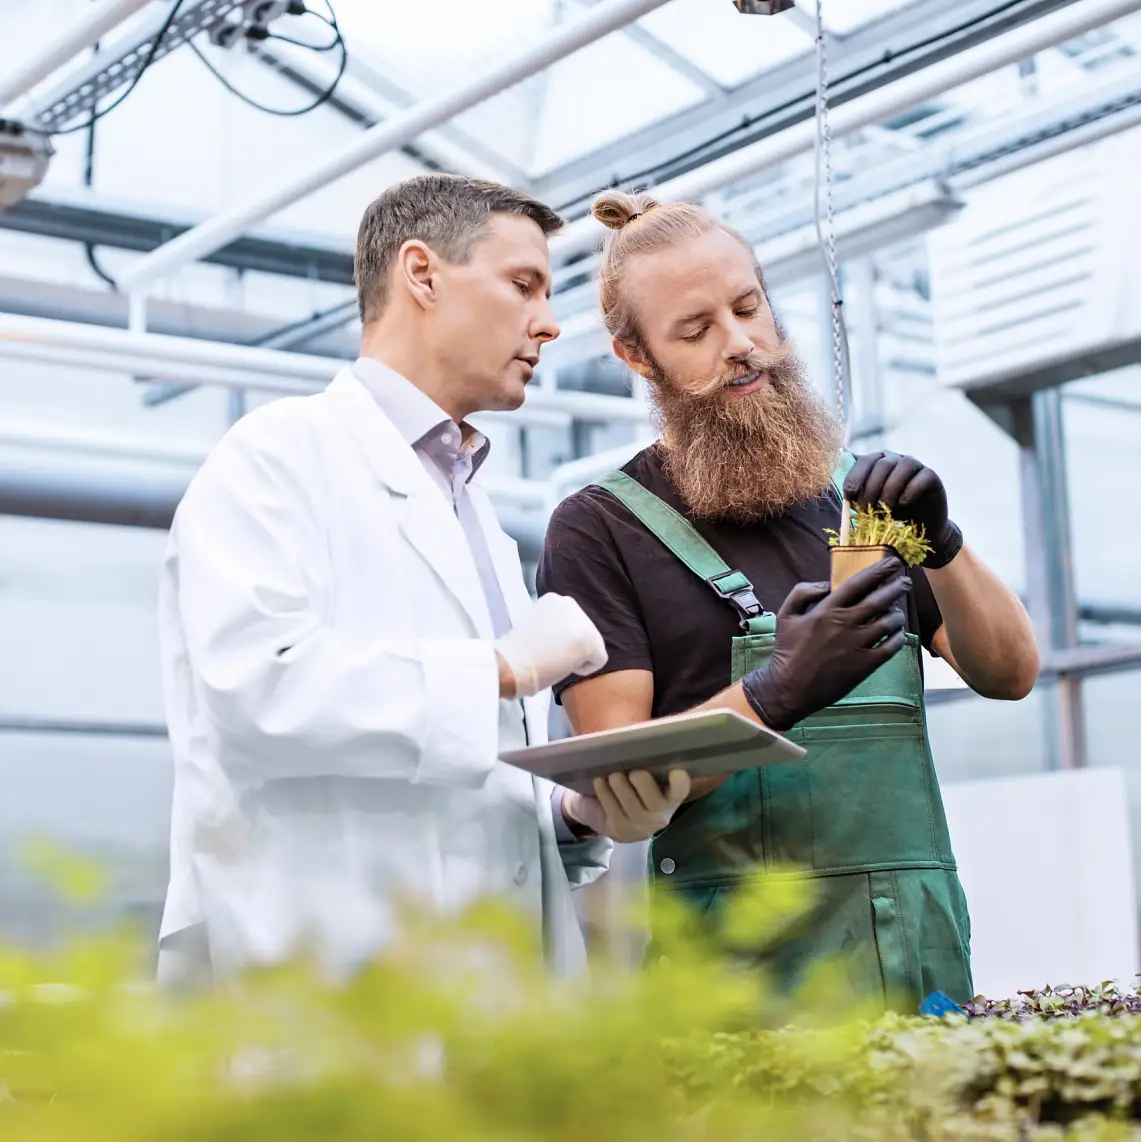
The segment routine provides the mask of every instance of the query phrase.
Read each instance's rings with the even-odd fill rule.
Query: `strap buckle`
[[[766,613],[763,605],[756,595],[751,581],[744,574],[732,569],[705,580],[718,596],[726,601],[737,610],[742,628],[747,630],[749,621]]]

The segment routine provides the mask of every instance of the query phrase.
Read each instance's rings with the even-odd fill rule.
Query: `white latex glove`
[[[549,593],[540,597],[510,632],[495,643],[495,649],[511,671],[516,683],[516,698],[532,695],[571,675],[591,675],[605,666],[608,656],[602,636],[577,602],[570,597]]]
[[[690,777],[683,769],[670,770],[668,787],[663,789],[653,775],[646,771],[612,774],[606,779],[598,778],[594,780],[595,797],[584,796],[572,789],[565,792],[563,804],[564,814],[596,833],[624,843],[647,840],[666,827],[679,807],[689,795],[691,787]]]

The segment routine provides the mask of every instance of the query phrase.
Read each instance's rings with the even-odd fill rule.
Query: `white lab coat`
[[[559,847],[554,830],[550,784],[497,761],[500,749],[546,740],[549,692],[521,703],[500,701],[491,620],[473,560],[455,513],[408,445],[348,368],[317,396],[280,399],[247,415],[219,443],[191,484],[174,520],[163,571],[160,611],[165,700],[175,764],[170,881],[159,946],[189,929],[204,932],[215,976],[281,959],[314,942],[337,962],[357,962],[379,948],[392,923],[391,902],[402,897],[447,914],[489,894],[504,897],[541,924],[548,962],[558,974],[573,974],[585,967],[585,949],[569,893],[605,872],[612,845],[602,840]],[[518,617],[530,604],[515,543],[500,529],[486,495],[470,488],[510,614]]]

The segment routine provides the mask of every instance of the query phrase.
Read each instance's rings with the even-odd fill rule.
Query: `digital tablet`
[[[502,761],[582,793],[591,794],[595,777],[639,769],[647,770],[664,780],[670,769],[684,768],[694,779],[800,759],[806,751],[775,732],[726,708],[671,716],[618,729],[587,734],[527,748],[505,751],[499,755]]]

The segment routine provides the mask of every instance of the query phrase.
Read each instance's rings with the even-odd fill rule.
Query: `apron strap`
[[[832,483],[842,507],[844,501],[843,484],[845,479],[855,462],[855,456],[847,451],[843,451],[832,474]]]
[[[742,629],[751,634],[771,633],[772,617],[757,598],[752,583],[744,574],[729,567],[688,520],[653,493],[621,471],[614,471],[593,482],[615,497],[691,571],[737,611]]]
[[[744,574],[729,567],[689,521],[660,498],[623,472],[614,471],[593,482],[617,499],[691,571],[737,611],[742,629],[749,634],[773,633],[773,618],[757,597],[752,583]],[[854,454],[843,451],[832,475],[832,484],[842,505],[844,499],[842,483],[855,462]]]

